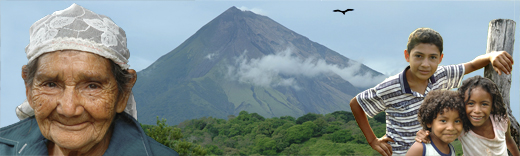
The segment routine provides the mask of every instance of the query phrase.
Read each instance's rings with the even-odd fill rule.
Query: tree
[[[267,137],[264,135],[257,135],[256,139],[255,140],[255,144],[254,151],[258,152],[259,154],[266,155],[273,155],[277,154],[277,152],[276,141],[271,139],[272,138]]]
[[[314,119],[314,124],[318,127],[315,129],[314,136],[316,137],[320,136],[325,133],[326,133],[326,128],[328,127],[328,123],[327,122],[324,118],[325,117],[321,117],[319,118],[315,120]]]
[[[146,134],[158,142],[166,146],[175,150],[180,155],[204,155],[208,152],[204,148],[199,145],[189,142],[183,139],[183,135],[180,128],[170,126],[166,123],[166,119],[159,120],[157,116],[157,126],[144,126],[148,128],[145,132]]]
[[[307,121],[313,121],[317,119],[318,117],[318,115],[313,113],[309,113],[305,115],[300,117],[296,120],[296,124],[301,124]]]
[[[166,124],[166,119],[159,120],[158,115],[157,118],[157,123],[156,121],[157,126],[151,126],[153,127],[149,129],[147,135],[149,136],[158,142],[164,145],[166,145],[170,144],[171,140],[171,134],[172,134],[174,129]],[[182,138],[182,134],[179,135],[181,136],[175,136],[181,138]]]
[[[308,121],[301,125],[295,125],[287,129],[286,141],[290,143],[301,143],[311,138],[315,128],[317,127],[313,122],[309,121]]]
[[[281,118],[279,119],[286,120],[290,121],[295,122],[295,118],[291,116],[281,116],[283,117],[279,117]]]
[[[386,113],[384,112],[382,112],[373,117],[375,120],[381,123],[386,123]]]
[[[333,133],[332,133],[330,137],[333,142],[338,143],[345,143],[349,141],[353,140],[352,134],[350,130],[343,129],[338,131],[337,131]]]
[[[351,112],[341,111],[335,111],[337,112],[333,112],[331,115],[335,116],[337,120],[338,119],[344,120],[344,123],[348,123],[350,121],[355,119],[352,113]]]
[[[206,148],[208,152],[207,154],[212,155],[212,154],[215,155],[221,155],[225,154],[223,152],[223,150],[222,150],[215,145],[207,145]]]

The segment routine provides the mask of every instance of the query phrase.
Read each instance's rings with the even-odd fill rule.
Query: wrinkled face
[[[406,60],[410,63],[410,71],[413,77],[419,80],[428,80],[435,72],[438,66],[442,59],[442,55],[439,50],[438,47],[433,44],[425,43],[420,43],[413,48],[409,54],[405,50],[405,56]]]
[[[480,87],[474,87],[471,92],[471,96],[469,100],[465,105],[468,118],[473,126],[478,127],[483,125],[488,122],[490,123],[490,116],[492,109],[492,104],[493,100],[491,95],[486,91]],[[466,97],[465,102],[467,99],[469,91],[466,91],[465,96]]]
[[[427,125],[432,130],[432,134],[434,135],[442,141],[446,143],[450,143],[452,142],[459,136],[463,129],[463,124],[458,112],[459,111],[445,109],[443,114],[439,113],[432,123]]]
[[[35,111],[35,116],[42,134],[46,138],[53,142],[60,147],[72,150],[87,151],[102,140],[110,136],[106,136],[116,112],[122,112],[126,105],[122,104],[115,104],[119,101],[117,83],[112,73],[109,60],[97,55],[87,52],[83,52],[71,50],[47,53],[39,58],[38,69],[34,77],[33,83],[26,85],[26,90],[29,102],[31,106]]]

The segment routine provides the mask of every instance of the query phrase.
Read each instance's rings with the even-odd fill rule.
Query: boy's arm
[[[514,156],[520,156],[520,152],[516,144],[511,135],[510,128],[510,123],[508,120],[508,128],[506,132],[506,144],[508,149],[511,153]]]
[[[465,73],[463,74],[467,74],[484,67],[490,63],[491,63],[495,71],[497,71],[500,76],[503,72],[504,73],[509,75],[511,72],[513,63],[513,58],[511,55],[504,51],[496,51],[498,52],[493,52],[478,56],[473,60],[464,64],[465,69]]]
[[[428,130],[424,130],[423,129],[419,130],[416,134],[416,139],[415,137],[416,142],[422,143],[426,143],[429,144],[430,142],[428,135],[429,137],[429,132]]]
[[[380,139],[376,137],[374,133],[369,124],[368,119],[363,110],[359,105],[355,96],[350,102],[350,104],[351,110],[355,118],[355,119],[364,135],[366,137],[367,141],[374,150],[378,151],[381,155],[386,156],[391,156],[392,154],[392,150],[391,146],[386,142],[390,141],[394,141],[390,138],[386,137],[386,135]]]
[[[423,155],[423,152],[424,148],[422,143],[416,142],[410,147],[411,148],[407,151],[406,156],[418,156]]]

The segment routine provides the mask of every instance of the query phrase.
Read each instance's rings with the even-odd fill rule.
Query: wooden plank
[[[496,19],[489,22],[488,37],[486,54],[495,51],[507,51],[513,57],[514,37],[516,24],[513,20],[507,19]],[[485,67],[484,76],[494,81],[499,89],[503,98],[503,99],[506,104],[509,118],[511,122],[511,134],[517,145],[520,145],[519,140],[519,135],[520,125],[512,114],[510,106],[510,95],[511,79],[511,75],[507,75],[503,73],[500,75],[494,70],[491,64],[490,64]]]

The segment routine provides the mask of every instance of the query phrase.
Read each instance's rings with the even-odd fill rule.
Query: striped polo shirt
[[[416,132],[423,128],[422,127],[417,116],[418,110],[428,92],[441,89],[448,90],[459,87],[464,74],[464,64],[457,64],[459,65],[438,66],[437,70],[430,78],[424,95],[420,93],[411,90],[406,78],[405,73],[410,67],[408,66],[402,73],[389,77],[374,87],[366,90],[358,94],[356,97],[359,104],[364,111],[369,117],[373,117],[384,110],[386,113],[386,135],[394,140],[396,143],[388,142],[392,146],[393,154],[405,154],[415,141]]]

